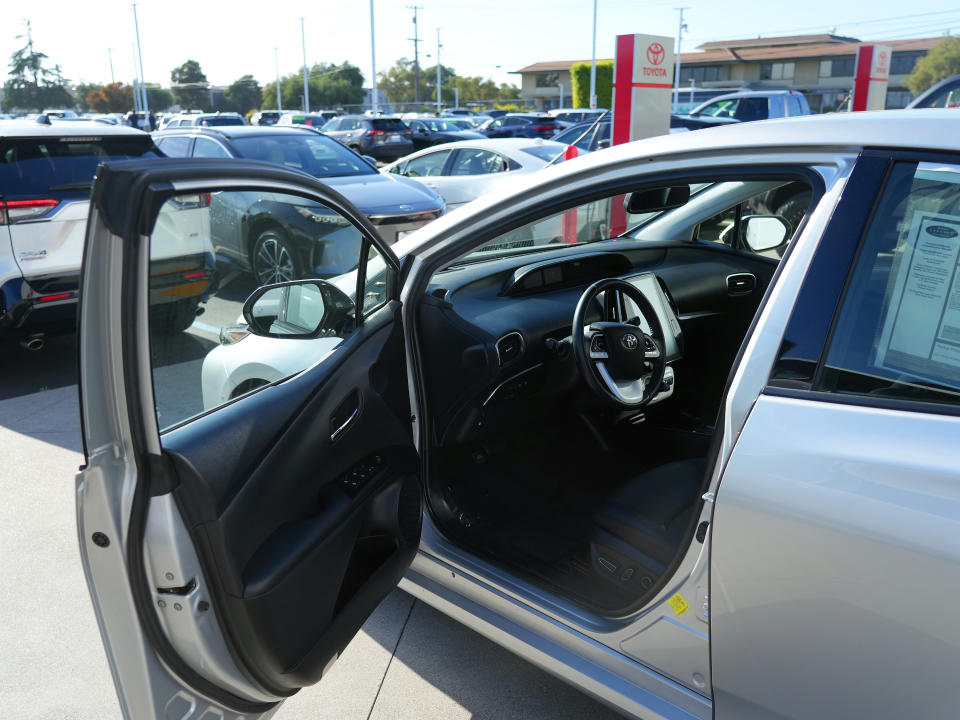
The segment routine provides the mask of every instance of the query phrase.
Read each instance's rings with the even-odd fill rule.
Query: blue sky
[[[197,60],[213,83],[226,84],[248,72],[264,83],[274,79],[274,46],[278,47],[281,75],[296,71],[302,62],[299,16],[305,16],[307,59],[309,63],[351,61],[369,78],[371,67],[369,0],[230,0],[205,0],[193,3],[141,0],[138,11],[146,81],[169,85],[171,69],[189,58]],[[413,57],[413,12],[405,6],[420,4],[421,64],[434,64],[440,27],[441,61],[464,75],[481,75],[502,82],[518,82],[518,77],[507,72],[538,61],[590,58],[593,0],[437,0],[375,0],[376,64],[380,72],[402,57]],[[687,6],[684,51],[709,40],[829,32],[876,40],[960,34],[960,5],[954,0],[913,0],[910,4],[892,0],[806,0],[802,2],[758,2],[754,0],[598,0],[597,57],[612,57],[615,34],[633,32],[676,36],[679,5]],[[79,4],[76,0],[44,0],[32,14],[27,2],[8,8],[0,33],[0,53],[5,61],[22,42],[14,37],[22,32],[21,18],[32,20],[35,48],[49,55],[72,81],[110,81],[109,47],[116,79],[128,81],[132,75],[133,12],[130,3],[105,0]]]

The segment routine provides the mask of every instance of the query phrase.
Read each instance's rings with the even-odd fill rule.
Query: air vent
[[[738,273],[727,276],[727,285],[728,295],[732,297],[747,295],[751,294],[756,287],[756,277],[750,273]]]
[[[523,351],[524,347],[523,339],[519,332],[511,332],[499,339],[496,344],[496,347],[500,365],[503,366],[519,358]]]

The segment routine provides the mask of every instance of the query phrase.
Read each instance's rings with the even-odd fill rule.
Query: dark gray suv
[[[332,119],[321,128],[322,132],[361,154],[370,156],[381,162],[390,162],[413,152],[414,148],[412,139],[413,133],[398,117],[386,116],[344,115]]]

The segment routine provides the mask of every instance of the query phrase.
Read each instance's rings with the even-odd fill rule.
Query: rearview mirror
[[[788,239],[789,227],[782,217],[772,215],[750,215],[742,218],[745,243],[752,252],[762,252],[775,249],[783,245]]]
[[[690,189],[689,185],[674,186],[662,187],[634,192],[627,195],[624,202],[624,208],[628,214],[643,214],[663,211],[683,206],[690,200]]]
[[[295,339],[304,339],[331,336],[342,336],[352,328],[354,309],[353,300],[334,285],[324,280],[302,280],[261,286],[248,297],[243,306],[243,316],[252,334],[264,337]]]

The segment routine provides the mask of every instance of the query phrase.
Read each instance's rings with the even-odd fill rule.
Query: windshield
[[[559,156],[563,154],[565,148],[556,144],[552,143],[549,145],[532,145],[527,147],[521,148],[523,152],[545,161],[549,163],[553,161]]]
[[[159,155],[150,136],[144,135],[113,137],[58,137],[11,139],[0,141],[0,193],[5,198],[40,196],[57,198],[63,195],[89,194],[89,188],[98,164],[108,160],[118,160]]]
[[[296,134],[260,135],[234,138],[233,143],[242,157],[274,163],[306,172],[316,177],[334,177],[378,174],[376,170],[368,163],[336,141],[322,135],[302,131]]]
[[[202,119],[199,124],[202,126],[240,126],[245,125],[243,118],[236,116],[216,116]]]
[[[433,132],[455,132],[460,130],[460,127],[451,121],[442,119],[426,119],[421,121]]]

